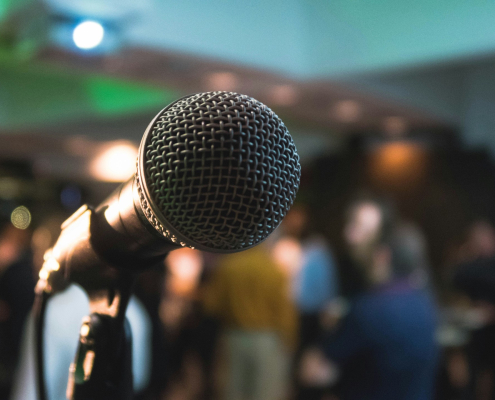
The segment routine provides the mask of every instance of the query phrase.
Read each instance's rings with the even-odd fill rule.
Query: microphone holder
[[[125,317],[125,313],[131,292],[133,278],[124,274],[114,288],[89,293],[91,314],[83,319],[75,361],[71,364],[67,392],[67,398],[71,400],[132,400],[133,395],[132,376],[132,336],[129,322]]]
[[[102,230],[101,216],[91,207],[84,206],[62,225],[62,231],[59,242],[75,244],[61,248],[67,249],[68,258],[61,252],[57,252],[57,246],[47,252],[36,289],[37,297],[37,304],[35,308],[36,326],[36,349],[38,372],[37,377],[39,400],[47,399],[44,381],[43,338],[44,313],[48,299],[51,295],[69,282],[78,283],[88,295],[91,314],[83,319],[75,361],[71,364],[66,397],[71,400],[131,400],[133,396],[132,377],[132,342],[130,326],[125,316],[136,273],[127,265],[121,268],[115,266],[116,262],[111,263],[94,251],[90,238],[95,230]],[[145,266],[163,259],[165,255],[154,257],[141,264]],[[67,261],[73,253],[75,248],[82,256]],[[130,262],[136,261],[130,258]]]

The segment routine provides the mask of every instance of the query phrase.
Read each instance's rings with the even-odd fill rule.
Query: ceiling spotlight
[[[342,122],[346,123],[350,123],[355,122],[361,117],[362,113],[362,109],[361,105],[357,102],[353,100],[342,100],[335,104],[333,108],[332,113],[336,119]]]
[[[95,21],[85,21],[80,23],[74,28],[72,37],[75,44],[78,48],[87,50],[92,49],[98,46],[102,42],[105,32],[103,26],[99,23]]]

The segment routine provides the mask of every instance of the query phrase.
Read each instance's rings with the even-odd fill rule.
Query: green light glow
[[[133,83],[123,81],[119,81],[97,76],[86,78],[84,85],[87,93],[96,112],[101,115],[117,115],[129,112],[135,112],[152,109],[157,107],[162,108],[167,104],[177,97],[177,94],[170,91],[156,89]]]
[[[70,70],[33,61],[20,61],[7,51],[0,51],[0,130],[11,130],[48,127],[64,122],[94,118],[115,117],[121,115],[129,115],[152,110],[157,111],[179,96],[176,92],[163,88],[159,88],[115,78]]]

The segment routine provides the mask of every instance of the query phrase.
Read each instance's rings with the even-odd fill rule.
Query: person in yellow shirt
[[[296,345],[297,327],[297,318],[295,309],[290,299],[288,278],[273,260],[267,243],[249,250],[225,256],[213,273],[210,284],[206,287],[204,295],[204,306],[207,313],[218,318],[225,330],[227,377],[225,392],[225,400],[280,400],[286,395],[290,362],[289,354]]]

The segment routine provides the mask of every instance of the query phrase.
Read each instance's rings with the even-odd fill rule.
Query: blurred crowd
[[[310,208],[302,204],[294,205],[280,227],[262,244],[244,252],[225,255],[204,253],[186,248],[171,252],[162,264],[140,274],[127,314],[133,334],[133,369],[136,400],[367,400],[440,400],[495,399],[495,228],[486,220],[473,221],[463,242],[452,247],[441,277],[432,274],[428,257],[428,244],[420,228],[402,217],[390,199],[361,195],[348,202],[341,231],[344,247],[336,251],[324,236],[315,231]],[[32,230],[14,228],[9,218],[0,215],[0,399],[35,400],[33,344],[34,336],[30,311],[34,298],[33,291],[44,253],[57,239],[61,219],[52,217]],[[70,285],[51,300],[46,317],[46,380],[50,400],[65,399],[69,364],[75,355],[81,319],[89,313],[87,296],[78,286]]]

